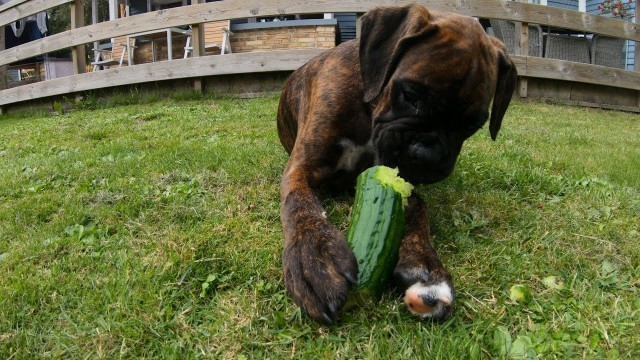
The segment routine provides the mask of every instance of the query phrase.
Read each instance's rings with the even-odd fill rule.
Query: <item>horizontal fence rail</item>
[[[243,1],[227,1],[199,4],[141,14],[71,30],[27,43],[18,47],[0,51],[0,66],[46,53],[92,42],[140,32],[221,20],[234,19],[261,16],[276,16],[284,13],[291,14],[307,14],[329,12],[350,12],[363,13],[376,6],[420,3],[433,10],[444,11],[451,11],[471,16],[519,21],[561,27],[573,30],[596,33],[631,40],[640,41],[640,32],[638,25],[620,20],[551,7],[500,0],[411,1],[380,0],[376,1],[354,1],[324,0],[311,2],[284,0],[247,0]]]
[[[73,0],[14,0],[6,4],[0,6],[0,27],[21,19],[63,4],[72,2]]]
[[[621,69],[553,59],[534,57],[512,56],[517,64],[524,62],[524,65],[518,66],[518,74],[525,77],[547,79],[573,81],[597,85],[603,85],[626,89],[636,90],[640,90],[640,73],[636,72],[632,72]]]
[[[640,30],[638,25],[617,19],[557,8],[503,0],[422,0],[412,1],[372,0],[320,0],[311,2],[300,0],[228,0],[219,2],[198,4],[151,12],[77,28],[12,48],[0,51],[0,67],[61,49],[81,47],[85,44],[140,32],[223,20],[291,14],[342,13],[363,13],[375,7],[416,3],[425,5],[431,10],[456,12],[464,15],[538,24],[588,33],[593,33],[640,42]],[[70,76],[17,87],[0,91],[0,106],[23,101],[95,89],[154,81],[195,78],[218,75],[274,71],[292,71],[323,50],[306,50],[262,52],[200,57],[130,66]],[[525,56],[512,56],[521,76],[535,78],[572,81],[609,86],[640,91],[640,73],[605,67],[559,60]],[[21,18],[75,0],[15,0],[0,7],[0,24],[6,24]]]
[[[5,105],[33,99],[91,90],[146,82],[205,77],[209,76],[295,70],[313,57],[321,53],[325,49],[304,49],[232,54],[221,56],[206,56],[117,68],[70,76],[8,89],[1,92],[0,105]],[[551,59],[517,56],[512,56],[519,75],[538,78],[578,81],[593,84],[603,84],[640,91],[640,73],[629,72],[624,70]]]
[[[207,76],[296,70],[314,56],[320,53],[325,49],[306,49],[304,50],[294,50],[230,54],[222,56],[214,56],[198,57],[109,69],[88,73],[70,76],[12,88],[1,92],[0,105],[4,105],[36,98],[66,94],[96,89],[147,82],[180,79]]]

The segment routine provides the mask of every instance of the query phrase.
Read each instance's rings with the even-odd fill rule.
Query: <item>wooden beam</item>
[[[204,55],[205,44],[204,33],[204,23],[197,23],[192,26],[192,37],[191,37],[193,49],[193,57]],[[194,0],[192,5],[204,3],[204,0]]]
[[[363,13],[375,6],[405,4],[419,2],[434,10],[454,11],[465,15],[521,21],[546,25],[560,26],[581,31],[640,41],[640,28],[637,24],[615,19],[556,8],[502,0],[467,0],[460,2],[453,0],[431,0],[407,1],[379,0],[374,3],[354,0],[329,0],[309,2],[303,2],[295,0],[228,0],[175,8],[132,16],[52,35],[11,49],[0,52],[0,65],[7,64],[42,54],[103,39],[108,39],[129,34],[168,27],[181,26],[214,21],[261,16],[277,16],[284,8],[289,13],[307,14],[312,13],[324,13],[328,8],[335,12],[350,12]]]
[[[72,47],[72,55],[73,69],[75,74],[80,74],[86,72],[86,49],[84,44],[80,44]],[[71,29],[76,30],[84,26],[84,15],[83,0],[74,0],[70,7],[71,15]]]
[[[515,42],[514,46],[516,55],[520,55],[524,57],[528,57],[529,45],[529,39],[528,22],[516,22],[515,31]],[[518,81],[518,93],[521,98],[526,98],[527,96],[528,82],[526,77],[520,77]],[[519,2],[526,2],[526,0],[516,0]]]
[[[203,56],[205,47],[204,40],[204,24],[194,24],[192,27],[192,32],[191,39],[193,48],[192,55],[194,57]]]
[[[205,23],[199,23],[192,26],[191,45],[193,48],[192,53],[192,57],[196,57],[203,56],[205,52],[205,35],[204,37]],[[203,82],[202,78],[193,78],[193,87],[195,92],[202,93],[204,90]],[[193,0],[192,5],[204,3],[204,0]]]
[[[628,71],[620,69],[560,60],[534,57],[526,57],[526,76],[529,77],[562,80],[616,87],[636,90],[640,90],[640,73]],[[512,56],[513,59],[518,58],[518,56]]]
[[[12,0],[14,1],[9,1],[8,3],[0,5],[0,12],[3,12],[10,8],[14,7],[23,3],[31,0]]]
[[[281,71],[293,71],[326,49],[304,49],[302,50],[290,50],[271,52],[259,52],[200,57],[144,64],[127,67],[114,68],[95,72],[90,72],[21,86],[1,91],[0,106],[28,100],[110,87],[135,84],[147,82],[201,77],[219,75]]]
[[[591,102],[581,101],[563,101],[564,104],[578,106],[605,109],[630,112],[640,113],[640,108],[628,106],[620,105],[604,104]]]
[[[7,65],[0,65],[0,94],[2,94],[4,89],[6,89],[8,85],[7,84]],[[5,49],[5,31],[4,27],[0,26],[0,51]],[[2,105],[0,105],[0,115],[4,115],[4,109]]]
[[[7,88],[7,66],[5,65],[0,65],[0,90],[3,90]],[[0,52],[5,49],[6,44],[5,43],[5,31],[4,27],[0,26]]]
[[[527,74],[527,67],[526,69],[527,63],[527,58],[525,57],[520,56],[510,55],[511,60],[514,62],[518,76],[526,76]]]
[[[278,71],[293,71],[324,50],[322,49],[306,49],[285,51],[244,53],[215,56],[199,57],[131,66],[81,74],[16,87],[0,92],[0,106],[18,102],[103,88],[157,81],[180,79],[199,78],[208,76]],[[558,80],[577,81],[601,85],[634,89],[640,92],[640,73],[630,72],[624,70],[571,62],[533,57],[511,56],[520,76]]]
[[[15,21],[60,5],[74,1],[75,0],[48,0],[44,1],[22,0],[14,0],[6,4],[0,6],[0,27],[11,23]]]
[[[71,76],[22,86],[2,91],[0,105],[37,98],[108,87],[173,79],[244,73],[294,70],[324,50],[319,49],[269,52],[241,53],[221,56],[198,57],[118,68]],[[533,57],[511,56],[521,76],[582,82],[640,90],[640,74],[624,70],[558,60]]]

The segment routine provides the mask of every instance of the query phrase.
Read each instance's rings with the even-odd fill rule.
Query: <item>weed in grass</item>
[[[285,293],[281,270],[282,231],[279,216],[279,181],[287,156],[278,141],[274,123],[278,97],[247,99],[186,93],[158,103],[136,90],[117,98],[104,100],[88,95],[73,110],[57,116],[35,113],[0,117],[0,285],[0,358],[83,357],[338,358],[640,358],[638,285],[640,262],[637,240],[640,229],[639,122],[632,114],[516,101],[507,113],[498,141],[493,142],[483,130],[467,142],[452,176],[440,183],[416,188],[429,206],[432,241],[455,279],[457,300],[454,317],[441,325],[420,321],[408,314],[395,294],[387,294],[380,303],[344,312],[338,324],[327,328],[311,322]],[[322,198],[329,220],[345,231],[352,200],[347,194]],[[529,290],[529,301],[512,300],[510,289],[517,284]]]

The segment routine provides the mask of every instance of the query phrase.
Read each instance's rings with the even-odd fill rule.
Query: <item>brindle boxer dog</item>
[[[346,42],[319,55],[293,73],[285,84],[279,106],[277,123],[280,140],[291,156],[284,171],[281,187],[282,208],[281,212],[285,241],[283,254],[284,276],[287,290],[299,306],[319,323],[333,323],[357,277],[358,271],[356,260],[342,233],[327,220],[318,195],[319,188],[353,189],[357,175],[375,163],[398,168],[401,176],[414,184],[437,182],[451,173],[463,142],[489,121],[490,135],[495,139],[515,88],[516,70],[501,41],[487,36],[477,19],[450,13],[431,12],[422,6],[411,5],[403,7],[376,8],[362,17],[362,38]],[[405,211],[406,229],[394,275],[395,283],[411,312],[426,318],[443,319],[451,313],[454,300],[453,282],[430,243],[425,203],[414,193]],[[492,99],[491,117],[488,109]]]

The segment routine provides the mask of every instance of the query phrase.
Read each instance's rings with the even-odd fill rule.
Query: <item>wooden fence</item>
[[[557,8],[503,0],[452,0],[406,1],[378,0],[374,1],[334,0],[303,1],[297,0],[231,0],[209,3],[193,0],[193,5],[151,12],[87,26],[83,25],[82,0],[14,0],[0,7],[0,27],[22,18],[67,3],[71,3],[71,29],[9,49],[4,49],[4,34],[0,34],[0,68],[18,61],[66,48],[72,48],[75,75],[16,87],[0,91],[0,107],[16,103],[47,97],[71,94],[88,90],[166,80],[185,79],[197,79],[218,75],[252,73],[293,70],[317,54],[319,50],[305,50],[245,53],[220,56],[200,56],[203,42],[200,24],[213,21],[261,16],[277,16],[283,14],[346,13],[363,13],[376,6],[421,3],[433,10],[454,12],[475,17],[511,20],[525,24],[532,23],[636,41],[640,42],[640,27],[636,24],[616,19]],[[116,68],[85,74],[85,44],[140,32],[193,24],[194,56],[190,58]],[[527,56],[527,43],[527,26],[517,26],[519,38],[516,42],[516,55],[512,56],[521,79],[519,92],[521,96],[527,96],[527,80],[558,80],[602,86],[635,94],[635,104],[617,107],[637,112],[640,108],[640,73],[613,68],[537,57]],[[0,75],[5,76],[1,69]]]

